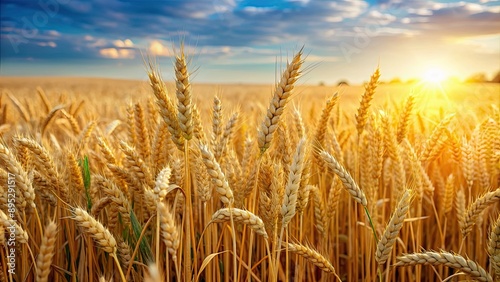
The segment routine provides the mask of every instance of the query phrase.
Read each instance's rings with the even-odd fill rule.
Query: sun
[[[431,84],[440,84],[446,80],[446,72],[439,68],[430,68],[423,76],[423,82]]]
[[[449,72],[446,72],[444,68],[441,68],[432,66],[425,69],[428,71],[423,72],[420,82],[417,85],[419,92],[423,93],[425,97],[426,97],[434,102],[439,100],[440,101],[447,102],[449,101],[447,93],[447,89],[449,85],[447,82],[449,78]]]

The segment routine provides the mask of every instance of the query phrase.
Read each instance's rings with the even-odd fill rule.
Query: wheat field
[[[191,85],[190,69],[182,52],[175,57],[173,67],[147,63],[148,81],[135,81],[71,78],[0,78],[0,177],[1,201],[0,281],[460,281],[465,280],[500,281],[500,86],[496,84],[446,84],[440,90],[417,85],[388,85],[379,83],[384,70],[376,67],[364,86],[309,86],[300,82],[306,60],[300,50],[289,60],[275,85]]]

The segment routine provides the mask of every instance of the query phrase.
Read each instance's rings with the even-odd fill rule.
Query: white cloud
[[[127,39],[123,41],[121,40],[117,40],[113,41],[113,45],[116,47],[121,47],[119,48],[128,47],[133,47],[134,45],[134,43],[129,39]]]
[[[266,13],[271,12],[277,8],[273,7],[259,7],[251,6],[247,6],[243,8],[243,12],[244,11],[250,14],[262,14]]]
[[[151,54],[157,56],[169,56],[170,53],[167,47],[159,41],[155,40],[151,42],[148,49]]]
[[[433,14],[432,10],[424,8],[411,8],[407,10],[409,13],[421,16],[429,16]]]
[[[389,24],[397,19],[395,16],[387,13],[380,13],[382,12],[375,10],[373,10],[369,12],[369,19],[374,21],[379,24],[385,25]]]
[[[135,55],[134,50],[130,49],[126,49],[108,48],[104,48],[99,51],[99,52],[103,57],[115,59],[130,59],[134,58]]]
[[[406,24],[407,24],[411,23],[411,19],[407,17],[406,17],[402,19],[401,18],[401,23]]]
[[[330,17],[326,17],[325,20],[327,22],[333,23],[342,22],[343,18],[339,16],[328,16]]]

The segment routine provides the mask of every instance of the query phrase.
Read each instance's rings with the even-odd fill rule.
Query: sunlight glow
[[[445,73],[442,69],[436,68],[431,68],[433,69],[429,69],[424,75],[423,78],[423,82],[433,84],[439,84],[443,82],[446,78],[446,74]]]
[[[436,67],[428,67],[426,73],[424,71],[420,82],[417,84],[418,92],[422,93],[424,98],[430,103],[435,103],[439,101],[446,103],[449,103],[449,99],[446,90],[449,85],[447,82],[449,78],[449,73],[442,68]]]

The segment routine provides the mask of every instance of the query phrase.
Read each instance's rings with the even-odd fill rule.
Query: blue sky
[[[282,65],[296,51],[305,45],[307,72],[303,79],[304,83],[334,83],[343,78],[355,83],[367,80],[379,63],[384,79],[419,77],[431,69],[440,69],[448,75],[464,78],[475,72],[484,72],[491,76],[500,69],[500,0],[455,1],[351,0],[329,1],[312,0],[266,1],[236,0],[179,1],[71,0],[1,0],[1,64],[0,75],[61,75],[146,79],[142,54],[151,54],[157,57],[166,80],[172,79],[172,54],[181,41],[185,42],[196,82],[224,83],[229,82],[273,83]]]

